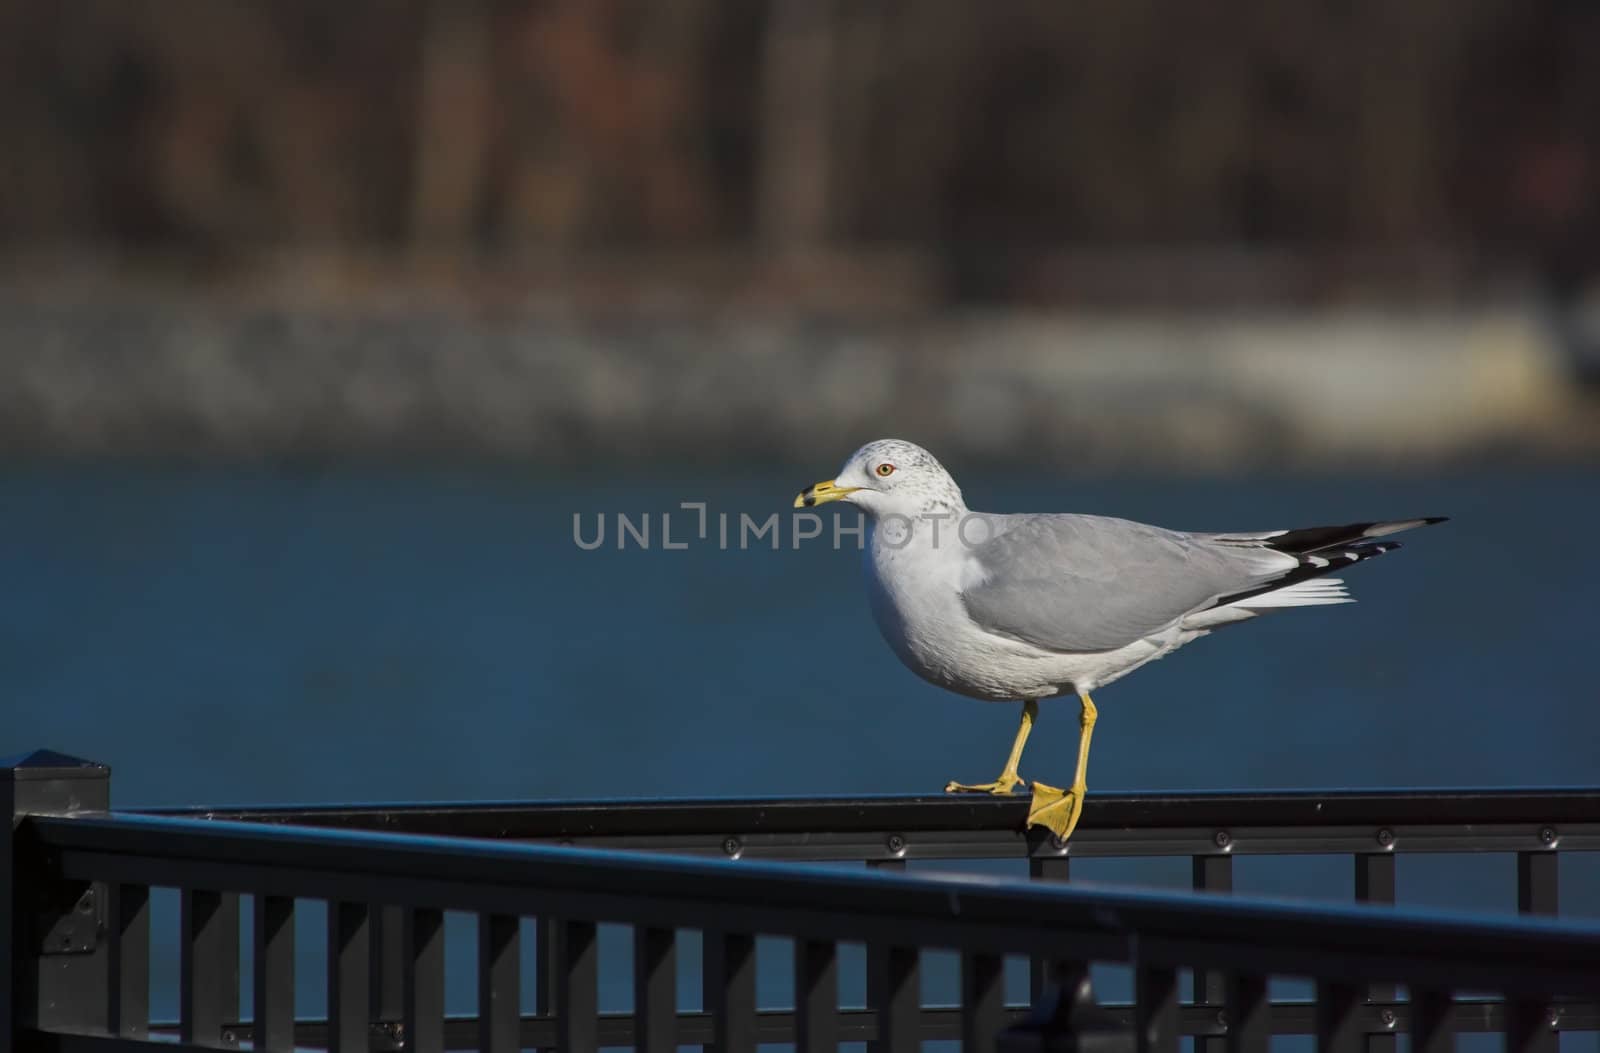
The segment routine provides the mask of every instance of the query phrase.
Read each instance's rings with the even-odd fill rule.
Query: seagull
[[[795,498],[796,509],[843,501],[862,509],[868,522],[863,565],[872,615],[889,647],[912,672],[937,686],[980,700],[1022,702],[1021,723],[999,778],[982,784],[948,783],[945,792],[1010,794],[1026,783],[1018,769],[1041,700],[1075,693],[1081,704],[1079,749],[1073,782],[1065,790],[1033,780],[1027,826],[1043,826],[1065,844],[1081,816],[1091,738],[1099,714],[1090,693],[1216,629],[1283,609],[1352,602],[1341,581],[1325,576],[1392,550],[1398,544],[1374,539],[1445,520],[1444,516],[1261,532],[1189,533],[1122,519],[1078,514],[988,514],[969,510],[953,477],[930,452],[910,442],[886,438],[865,444],[848,459],[836,478],[810,485]]]

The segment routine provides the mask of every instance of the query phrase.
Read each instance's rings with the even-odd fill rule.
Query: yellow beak
[[[855,487],[840,487],[832,480],[825,480],[808,487],[796,497],[793,506],[794,508],[811,507],[841,499],[861,488]]]

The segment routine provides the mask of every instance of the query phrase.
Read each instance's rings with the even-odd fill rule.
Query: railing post
[[[801,1053],[820,1053],[824,1050],[836,1050],[838,1043],[838,984],[836,944],[830,941],[819,941],[797,938],[794,942],[794,981],[795,1049]]]
[[[961,957],[961,971],[962,1049],[980,1053],[993,1053],[1004,1023],[1004,960],[998,955],[968,953]]]
[[[705,930],[703,934],[702,998],[704,1006],[713,1019],[714,1041],[706,1045],[706,1053],[752,1053],[756,1048],[756,964],[754,936],[746,933]]]
[[[253,920],[253,1008],[254,1024],[253,1049],[267,1051],[290,1050],[294,1048],[294,1026],[295,902],[293,897],[258,895],[254,899]]]
[[[1315,1020],[1317,1053],[1359,1053],[1362,1035],[1357,1014],[1362,998],[1360,987],[1340,982],[1319,981],[1316,990]]]
[[[1135,961],[1135,1053],[1176,1053],[1179,1047],[1179,1011],[1176,970],[1166,965],[1153,965]]]
[[[180,896],[180,962],[179,995],[180,1041],[203,1046],[235,1045],[235,1040],[224,1036],[224,1024],[239,1016],[240,968],[240,907],[238,894],[185,888]]]
[[[878,1037],[867,1042],[867,1053],[889,1053],[897,1047],[893,1044],[898,1030],[899,1048],[920,1048],[920,1035],[916,1026],[906,1029],[908,1006],[912,1016],[920,1016],[920,984],[917,978],[919,956],[915,948],[909,951],[909,973],[905,949],[871,941],[867,946],[866,1005],[878,1015]],[[905,858],[868,859],[867,866],[870,871],[903,873],[907,867]]]
[[[29,1029],[104,1032],[108,1026],[109,954],[105,936],[106,889],[100,885],[61,882],[50,873],[51,861],[28,841],[22,823],[28,815],[61,815],[109,809],[109,767],[50,751],[42,750],[0,761],[0,809],[10,816],[11,829],[0,842],[0,1014],[0,1038],[7,1048],[20,1048],[20,1033]]]
[[[478,979],[479,1049],[485,1053],[511,1053],[521,1049],[520,1022],[521,922],[516,916],[485,914],[478,917]]]
[[[1231,892],[1233,887],[1232,856],[1225,854],[1193,856],[1192,861],[1192,886],[1195,891],[1219,893]],[[1227,1017],[1227,975],[1221,971],[1195,969],[1192,976],[1194,1004],[1215,1007]],[[1223,1036],[1199,1036],[1194,1039],[1194,1053],[1226,1053],[1227,1037]],[[1231,835],[1224,831],[1218,831],[1213,839],[1220,849],[1231,844]]]
[[[403,1018],[403,979],[408,950],[404,940],[406,908],[392,904],[372,907],[369,993],[370,1001],[369,1015],[372,1022],[390,1029]]]
[[[108,1032],[121,1037],[143,1039],[148,1036],[149,1014],[150,931],[149,888],[142,885],[118,884],[108,889],[107,930],[109,958]],[[271,1049],[262,1040],[258,1031],[255,1049]]]
[[[330,1053],[363,1053],[370,1048],[371,910],[366,903],[330,901],[328,905],[327,965],[328,1047]]]
[[[593,1053],[598,1047],[598,960],[597,927],[594,921],[558,919],[552,923],[558,927],[555,939],[559,952],[559,968],[555,978],[556,992],[555,1008],[558,1042],[556,1047],[564,1053]]]
[[[641,1053],[675,1053],[677,1045],[676,931],[670,928],[636,927],[634,935],[635,1047]]]
[[[557,977],[562,970],[562,947],[559,941],[559,924],[553,917],[541,916],[536,919],[535,942],[536,974],[535,979],[535,1014],[554,1020],[558,1001]],[[549,1049],[553,1053],[556,1047],[535,1047],[540,1050]]]
[[[1355,897],[1358,902],[1393,905],[1396,899],[1396,859],[1392,852],[1376,852],[1355,854]],[[1397,1034],[1392,1032],[1387,1034],[1370,1034],[1365,1037],[1365,1053],[1395,1053],[1398,1048]],[[1398,998],[1398,986],[1390,981],[1367,985],[1366,997],[1371,1001],[1392,1002]],[[1387,1019],[1392,1023],[1394,1019],[1392,1013]],[[1389,839],[1392,846],[1392,830]]]
[[[1414,987],[1410,992],[1410,1036],[1412,1053],[1453,1053],[1455,1046],[1455,1033],[1451,1023],[1453,1008],[1451,996],[1448,992]]]
[[[916,947],[888,946],[875,953],[876,946],[869,947],[869,988],[878,1020],[878,1038],[868,1046],[869,1053],[905,1053],[921,1050],[920,1018],[921,1013],[920,952]]]
[[[1513,1000],[1508,1001],[1505,1046],[1507,1053],[1556,1053],[1559,1048],[1559,1008],[1546,1006],[1539,1000]],[[1552,849],[1517,852],[1517,889],[1519,914],[1557,916],[1559,909],[1558,853]],[[1541,841],[1551,845],[1556,843],[1553,826],[1541,830]]]
[[[1268,1053],[1271,1041],[1271,1006],[1267,976],[1234,972],[1229,974],[1227,982],[1228,1026],[1225,1042],[1228,1053]]]
[[[1030,960],[1030,1006],[1038,1008],[1051,998],[1050,987],[1060,988],[1055,1000],[1071,997],[1089,977],[1087,963],[1063,958],[1053,958],[1036,954]],[[1029,858],[1029,880],[1067,882],[1070,878],[1070,858],[1066,856],[1035,856]]]
[[[405,1049],[413,1053],[442,1053],[445,1048],[444,1024],[445,1020],[444,992],[445,988],[444,923],[442,910],[426,908],[405,908],[402,918],[402,1038]]]

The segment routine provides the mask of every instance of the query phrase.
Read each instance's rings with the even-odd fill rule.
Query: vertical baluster
[[[484,914],[478,918],[478,1009],[479,1023],[478,1044],[483,1053],[514,1053],[521,1049],[520,1028],[520,993],[521,943],[519,919],[513,916]]]
[[[222,1021],[229,1024],[237,1023],[243,1010],[240,1006],[240,971],[245,954],[240,943],[243,938],[243,912],[240,908],[240,895],[226,890],[218,904],[218,940],[222,948]],[[226,1045],[237,1045],[236,1041]]]
[[[109,985],[107,1013],[108,1029],[112,1035],[131,1038],[145,1038],[148,1033],[149,1011],[149,966],[150,942],[149,889],[140,885],[112,884],[108,890]]]
[[[287,897],[258,895],[254,896],[253,919],[253,958],[254,1050],[286,1051],[294,1049],[294,899]]]
[[[217,922],[219,926],[218,939],[222,946],[221,953],[224,974],[220,982],[222,993],[222,1011],[225,1023],[236,1023],[241,1017],[242,910],[240,893],[220,893]],[[236,1041],[229,1040],[228,1045],[237,1045]]]
[[[1042,955],[1034,955],[1030,960],[1030,1004],[1037,1006],[1049,985],[1061,986],[1064,997],[1071,997],[1088,973],[1085,963],[1068,960],[1052,960]],[[1067,882],[1070,877],[1070,859],[1065,856],[1034,856],[1029,859],[1030,880]]]
[[[1003,959],[997,955],[968,953],[961,956],[962,1050],[993,1053],[999,1033],[1004,1023]]]
[[[564,930],[556,918],[542,917],[536,921],[535,954],[537,969],[535,988],[535,1012],[539,1015],[554,1018],[559,1002],[559,977],[562,971],[563,949],[560,940]]]
[[[405,934],[407,908],[394,905],[373,906],[370,919],[369,988],[369,1023],[394,1023],[401,1021],[406,950]]]
[[[875,964],[878,971],[875,986],[878,996],[875,1006],[878,1022],[878,1038],[871,1048],[877,1053],[915,1053],[921,1049],[921,1009],[920,950],[910,947],[886,946],[875,956],[869,949],[869,964]],[[869,986],[874,986],[874,977],[869,973]]]
[[[1316,1022],[1317,1053],[1359,1053],[1363,1036],[1358,1018],[1362,994],[1360,988],[1347,984],[1321,981],[1317,985]]]
[[[188,889],[181,892],[180,1005],[180,1041],[216,1047],[222,1040],[222,1024],[237,1020],[239,1009],[239,899],[237,894]]]
[[[1396,896],[1396,875],[1395,856],[1391,853],[1359,853],[1354,856],[1355,866],[1355,897],[1360,902],[1378,904],[1394,904]]]
[[[756,1048],[756,962],[753,937],[748,934],[706,930],[703,935],[702,1003],[713,1017],[714,1041],[706,1046],[706,1053],[752,1053]]]
[[[401,1017],[406,1051],[410,1053],[444,1053],[444,933],[443,914],[438,909],[404,909],[401,920]]]
[[[330,1053],[363,1053],[369,1048],[371,959],[371,912],[368,904],[334,901],[328,904],[327,975],[328,1039]]]
[[[1518,911],[1523,914],[1554,915],[1558,913],[1559,888],[1558,875],[1559,854],[1554,850],[1517,852]]]
[[[597,952],[596,925],[592,921],[555,921],[554,941],[560,950],[560,965],[556,977],[556,1010],[559,1044],[564,1053],[593,1053],[597,1048]]]
[[[836,947],[832,942],[796,939],[794,944],[795,954],[794,983],[795,992],[796,1048],[801,1053],[836,1050],[838,1041],[838,992]]]
[[[1138,1053],[1177,1053],[1179,1037],[1177,972],[1174,968],[1135,963],[1135,1048]]]
[[[1394,904],[1396,895],[1396,861],[1392,852],[1377,853],[1358,853],[1354,856],[1355,872],[1355,898],[1361,902],[1379,904]],[[1366,1053],[1397,1053],[1397,1035],[1391,1033],[1365,1036]],[[1373,983],[1367,988],[1367,998],[1380,1002],[1394,1002],[1398,997],[1398,986],[1393,983]]]
[[[878,1031],[879,1037],[867,1042],[867,1053],[884,1053],[889,1048],[884,1043],[884,1038],[887,1034],[884,1018],[886,1004],[890,996],[885,984],[890,974],[889,957],[895,949],[880,943],[869,943],[866,949],[866,1007],[878,1014],[879,1022]],[[875,872],[905,872],[906,862],[903,858],[867,859],[868,870]]]
[[[1517,852],[1518,911],[1523,914],[1555,916],[1559,909],[1559,854],[1553,850]],[[1559,1034],[1549,1026],[1548,1008],[1537,1002],[1513,1001],[1507,1005],[1508,1018],[1506,1038],[1506,1053],[1557,1053],[1559,1046]]]
[[[1192,858],[1192,886],[1195,890],[1215,893],[1232,891],[1232,855],[1201,855]],[[1226,1007],[1227,979],[1225,974],[1216,970],[1203,971],[1196,969],[1193,974],[1193,1000],[1196,1005]],[[1225,1053],[1226,1036],[1196,1037],[1194,1044],[1194,1053]]]
[[[1455,1047],[1455,1034],[1451,1021],[1452,1001],[1447,992],[1412,987],[1410,991],[1410,1033],[1412,1053],[1452,1053]]]
[[[1270,1007],[1267,978],[1263,976],[1237,973],[1229,976],[1227,985],[1228,1031],[1225,1041],[1227,1053],[1268,1053],[1271,1035]]]
[[[677,1047],[676,962],[675,931],[667,928],[637,927],[634,933],[635,1048],[643,1053],[674,1053]]]
[[[1070,876],[1070,856],[1029,856],[1030,880],[1068,881]]]

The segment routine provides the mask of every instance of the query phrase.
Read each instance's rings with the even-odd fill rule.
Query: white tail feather
[[[1229,605],[1251,610],[1258,609],[1320,605],[1354,602],[1340,579],[1314,578],[1248,598]]]
[[[1182,627],[1190,630],[1205,631],[1252,618],[1273,609],[1303,606],[1327,605],[1354,602],[1339,579],[1315,578],[1192,614],[1183,619]]]

